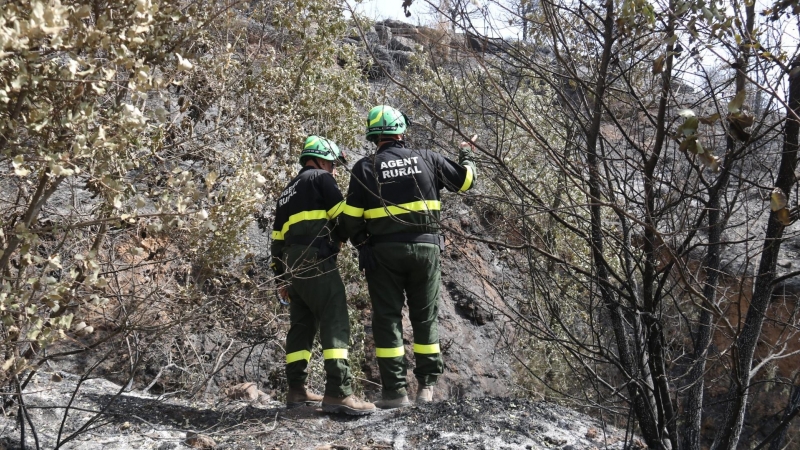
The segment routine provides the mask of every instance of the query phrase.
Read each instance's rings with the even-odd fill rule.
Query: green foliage
[[[134,2],[35,2],[19,1],[6,2],[0,15],[0,32],[3,57],[0,67],[0,147],[3,165],[2,197],[8,199],[2,206],[3,251],[0,264],[3,281],[2,321],[7,330],[18,329],[18,333],[4,333],[3,348],[4,367],[13,367],[10,376],[26,368],[26,361],[39,349],[63,337],[70,328],[75,311],[81,304],[103,305],[108,280],[103,276],[98,246],[91,237],[102,235],[109,227],[121,226],[144,212],[144,202],[133,201],[142,187],[136,173],[146,168],[151,151],[149,136],[165,126],[166,118],[147,107],[148,93],[162,91],[171,83],[179,81],[193,65],[179,53],[190,34],[185,26],[192,20],[203,22],[211,17],[190,6],[184,13],[176,5],[147,1]],[[195,211],[174,192],[157,211],[147,210],[149,217],[181,217]],[[87,209],[69,208],[63,194],[77,189],[93,196]],[[85,325],[76,334],[88,334]],[[49,225],[42,223],[44,213]]]
[[[220,2],[110,1],[31,2],[22,0],[5,2],[0,13],[0,121],[0,225],[2,289],[0,293],[0,364],[4,369],[0,385],[32,364],[47,346],[69,335],[89,344],[101,338],[94,329],[156,330],[196,319],[212,296],[223,294],[231,279],[246,279],[241,261],[250,245],[244,237],[255,212],[273,203],[271,197],[294,172],[297,153],[306,134],[322,134],[342,145],[352,145],[361,127],[359,111],[365,92],[358,67],[338,64],[344,51],[335,44],[347,28],[337,4],[325,1],[236,3]]]

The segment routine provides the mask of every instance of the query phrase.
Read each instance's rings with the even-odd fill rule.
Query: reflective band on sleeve
[[[323,210],[313,210],[311,211],[303,211],[290,216],[288,220],[284,224],[280,232],[273,232],[273,239],[275,239],[276,233],[280,233],[280,237],[278,239],[282,239],[291,226],[302,221],[313,220],[327,219],[328,217],[327,211]]]
[[[343,213],[349,216],[360,218],[363,217],[364,213],[364,209],[362,208],[358,208],[345,204],[344,208]]]
[[[414,212],[437,211],[441,209],[441,202],[437,200],[422,200],[424,201],[419,201],[402,204],[394,205],[366,210],[363,215],[365,219],[373,219],[399,215]]]
[[[344,211],[345,205],[346,205],[344,200],[337,204],[327,211],[327,218],[330,220],[334,219],[340,214]]]
[[[429,344],[420,344],[414,343],[414,353],[423,354],[435,354],[440,353],[439,343]]]
[[[379,358],[389,358],[400,357],[404,355],[404,347],[400,347],[392,348],[376,348],[376,356]]]
[[[325,360],[332,359],[348,359],[348,349],[326,349],[322,351]]]
[[[302,350],[296,352],[290,353],[286,355],[286,364],[288,364],[299,361],[304,360],[309,361],[311,356],[311,352],[306,350]]]
[[[473,180],[473,172],[471,167],[469,166],[463,166],[466,168],[467,172],[465,180],[461,188],[460,187],[460,192],[463,192],[467,190],[471,187]]]
[[[272,239],[275,240],[284,240],[284,237],[282,232],[278,231],[273,231],[272,234]]]

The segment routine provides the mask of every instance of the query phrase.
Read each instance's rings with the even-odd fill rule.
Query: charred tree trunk
[[[677,426],[672,398],[670,394],[669,377],[666,372],[663,325],[660,318],[661,296],[655,289],[658,275],[658,245],[656,233],[659,224],[654,216],[655,206],[655,171],[661,156],[667,132],[666,115],[670,93],[675,44],[673,39],[675,23],[675,15],[670,15],[666,31],[667,41],[665,69],[662,74],[656,134],[652,154],[644,163],[644,188],[646,208],[644,234],[644,242],[645,262],[642,276],[643,320],[646,326],[647,346],[649,371],[652,375],[658,422],[659,443],[668,440],[672,448],[678,448]],[[668,436],[662,435],[665,430]]]

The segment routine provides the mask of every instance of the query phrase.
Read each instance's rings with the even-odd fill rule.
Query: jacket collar
[[[299,172],[298,171],[298,175],[310,170],[322,170],[324,169],[319,169],[313,166],[303,166]]]
[[[402,141],[396,140],[392,140],[394,141],[390,141],[382,143],[378,148],[376,152],[377,153],[389,148],[393,148],[397,147],[401,148],[405,147],[405,143]]]

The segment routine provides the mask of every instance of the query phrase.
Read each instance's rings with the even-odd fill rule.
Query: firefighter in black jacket
[[[414,373],[418,381],[417,403],[432,402],[433,386],[444,370],[438,340],[437,316],[440,286],[440,252],[443,247],[443,237],[439,231],[440,207],[440,190],[465,191],[473,187],[476,171],[472,158],[472,142],[462,143],[459,164],[431,151],[406,148],[403,139],[409,123],[405,115],[392,107],[381,105],[370,110],[367,122],[367,139],[377,144],[377,152],[360,160],[353,167],[345,206],[340,220],[352,242],[358,248],[360,266],[365,272],[373,308],[373,331],[383,390],[381,400],[375,403],[379,408],[390,409],[409,405],[402,334],[401,313],[406,297],[413,331],[413,348],[416,364]]]
[[[289,284],[279,287],[279,296],[289,300],[291,326],[286,339],[286,373],[289,389],[287,396],[287,407],[322,404],[323,411],[359,415],[374,413],[375,405],[356,399],[352,394],[352,377],[348,361],[350,330],[344,286],[336,265],[336,256],[342,243],[348,239],[340,227],[334,227],[335,220],[344,208],[343,198],[333,176],[336,162],[345,163],[344,156],[332,141],[316,136],[308,136],[300,157],[301,171],[285,188],[278,200],[272,234],[272,267],[278,279]],[[311,354],[313,342],[318,329],[323,350],[326,384],[324,397],[308,391],[305,385],[308,376],[306,370]]]

